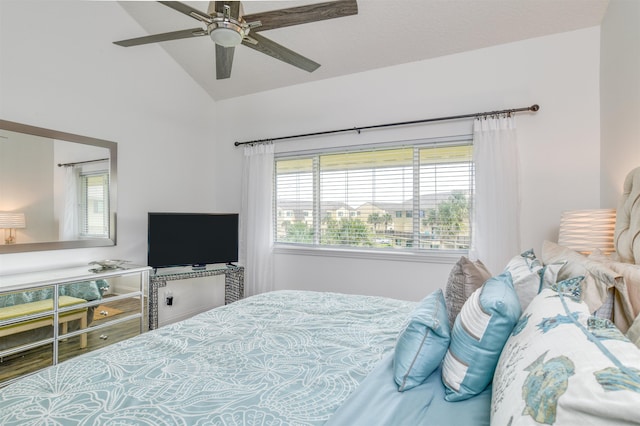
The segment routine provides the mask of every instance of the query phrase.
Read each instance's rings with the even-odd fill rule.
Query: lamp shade
[[[581,210],[567,211],[563,212],[561,217],[558,244],[569,248],[584,254],[588,254],[598,249],[605,254],[609,254],[615,251],[614,242],[614,236],[616,213],[615,209],[592,209],[590,210]]]
[[[25,213],[4,212],[0,212],[0,229],[4,228],[5,229],[9,229],[26,228]]]

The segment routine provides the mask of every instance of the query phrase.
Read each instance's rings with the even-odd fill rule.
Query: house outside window
[[[350,249],[437,250],[468,250],[470,243],[470,215],[473,197],[474,168],[472,161],[472,147],[470,137],[450,140],[427,141],[400,146],[362,148],[356,151],[342,150],[276,156],[275,165],[274,205],[277,212],[291,204],[307,207],[309,214],[293,221],[285,221],[275,213],[275,244],[294,244],[315,247],[337,247]]]

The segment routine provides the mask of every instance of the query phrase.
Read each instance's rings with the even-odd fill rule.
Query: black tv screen
[[[155,268],[176,266],[199,265],[238,262],[238,214],[177,213],[150,213],[148,215],[148,265]]]

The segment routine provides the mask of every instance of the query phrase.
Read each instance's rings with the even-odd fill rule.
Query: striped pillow
[[[465,303],[453,327],[450,345],[444,360],[442,372],[442,379],[445,386],[445,400],[450,401],[458,401],[467,399],[483,391],[491,381],[502,349],[521,314],[520,302],[514,289],[510,273],[506,271],[500,275],[487,280],[482,287],[474,292]]]

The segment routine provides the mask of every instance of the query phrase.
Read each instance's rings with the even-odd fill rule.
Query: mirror
[[[0,119],[0,254],[59,249],[110,246],[116,244],[116,188],[117,144],[114,142],[6,121]]]

